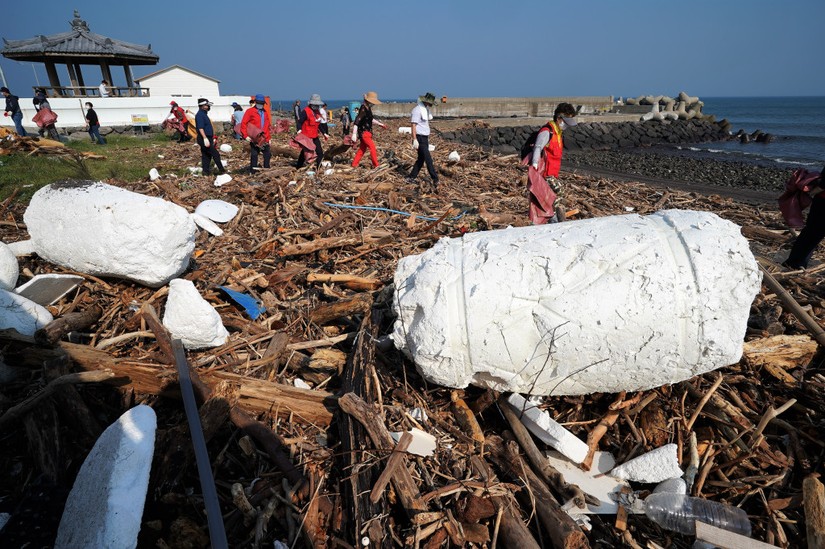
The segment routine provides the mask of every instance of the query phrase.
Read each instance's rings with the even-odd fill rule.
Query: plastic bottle
[[[742,509],[722,503],[676,493],[653,493],[644,500],[644,511],[647,517],[664,528],[687,535],[695,535],[695,521],[700,521],[722,529],[747,536],[751,536],[751,525],[746,513]]]

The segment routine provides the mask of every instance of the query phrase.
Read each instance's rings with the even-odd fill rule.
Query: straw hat
[[[382,102],[378,99],[378,95],[377,93],[373,91],[368,91],[364,96],[364,100],[371,104],[382,104]]]

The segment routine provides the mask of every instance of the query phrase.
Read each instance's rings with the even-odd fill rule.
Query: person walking
[[[233,113],[230,121],[233,129],[233,138],[240,140],[244,139],[244,138],[240,131],[240,125],[244,116],[244,112],[241,106],[237,102],[233,102],[231,106],[233,107]]]
[[[103,145],[106,143],[103,137],[99,133],[100,125],[98,116],[96,112],[93,108],[93,104],[90,102],[86,102],[85,106],[87,110],[85,116],[87,124],[86,128],[90,136],[92,143],[99,145]]]
[[[175,101],[170,101],[170,114],[169,118],[173,118],[173,124],[179,133],[178,144],[191,139],[188,132],[188,121],[184,109],[178,105]]]
[[[319,132],[323,135],[325,140],[328,140],[329,136],[328,116],[326,108],[328,104],[324,103],[319,110]]]
[[[359,148],[352,163],[352,167],[358,166],[365,152],[369,149],[373,169],[379,166],[376,147],[372,138],[372,127],[374,123],[383,128],[387,128],[384,124],[374,118],[372,111],[372,106],[381,103],[376,92],[370,91],[364,94],[362,106],[360,108],[357,116],[353,123],[352,136],[353,141],[360,140]]]
[[[350,127],[351,129],[352,120],[348,106],[344,106],[341,111],[340,121],[342,128],[342,136],[345,137],[349,134]]]
[[[295,120],[296,130],[296,134],[300,129],[300,124],[299,122],[302,110],[301,107],[301,101],[296,99],[293,105],[293,112]]]
[[[818,178],[810,182],[808,192],[812,198],[809,212],[804,226],[793,244],[790,255],[782,265],[789,269],[794,270],[807,268],[813,252],[825,237],[825,166]]]
[[[569,103],[563,102],[556,107],[553,117],[548,123],[539,130],[529,161],[528,176],[528,189],[530,196],[529,218],[533,224],[555,223],[564,220],[565,216],[564,210],[561,204],[563,192],[558,176],[560,169],[563,151],[562,133],[565,129],[576,125],[576,109]]]
[[[5,98],[5,103],[4,116],[11,117],[14,123],[16,132],[19,136],[28,136],[22,124],[23,114],[19,104],[19,100],[18,96],[11,94],[10,89],[4,86],[0,88],[0,92]]]
[[[211,176],[211,166],[210,161],[214,160],[219,175],[225,172],[217,146],[213,128],[211,121],[208,115],[212,103],[204,98],[199,98],[198,101],[199,110],[195,118],[197,135],[197,142],[200,147],[201,155],[202,171],[203,175]]]
[[[312,94],[309,100],[307,107],[301,110],[298,127],[298,132],[314,143],[316,158],[315,158],[316,170],[320,165],[324,153],[320,139],[320,110],[324,103],[319,94]],[[301,169],[306,163],[307,151],[302,149],[299,156],[296,168]]]
[[[256,94],[254,106],[249,108],[244,114],[240,126],[241,135],[250,145],[250,162],[249,173],[253,173],[258,164],[259,153],[263,153],[263,168],[270,168],[271,150],[270,146],[271,136],[271,114],[265,107],[265,97],[261,94]]]
[[[38,113],[42,110],[51,110],[50,104],[47,98],[45,90],[41,88],[36,90],[35,95],[32,101],[36,112]],[[59,141],[59,136],[54,122],[50,123],[38,128],[38,135],[43,138],[48,131],[49,138],[54,140]]]
[[[432,117],[430,110],[435,102],[435,95],[429,92],[419,98],[418,104],[413,109],[411,114],[412,138],[412,147],[417,150],[417,158],[409,177],[412,181],[416,179],[420,170],[425,164],[435,190],[438,188],[438,175],[434,167],[429,148],[429,143],[430,127],[429,122]]]

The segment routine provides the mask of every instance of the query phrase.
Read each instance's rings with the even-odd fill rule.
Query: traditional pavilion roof
[[[78,11],[74,10],[74,18],[71,22],[71,31],[47,36],[42,35],[32,38],[20,40],[8,40],[3,37],[4,47],[0,53],[5,57],[13,60],[35,62],[54,61],[59,63],[88,61],[92,59],[106,59],[110,65],[128,64],[133,65],[150,65],[157,64],[159,57],[151,51],[151,45],[146,46],[138,45],[114,39],[91,32],[86,21],[80,19]]]

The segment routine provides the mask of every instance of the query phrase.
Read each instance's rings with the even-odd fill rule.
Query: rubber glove
[[[209,148],[211,145],[210,141],[208,138],[204,137],[203,139],[204,145],[205,147]]]
[[[418,139],[413,139],[412,143],[412,147],[415,149],[417,149],[419,148],[419,144],[417,140]]]
[[[9,116],[9,113],[8,112],[4,112],[4,116],[7,117]]]
[[[353,142],[357,141],[357,133],[358,132],[354,131],[351,136]]]
[[[533,163],[532,165],[531,163],[531,167],[536,170],[538,169],[538,165],[537,163]]]
[[[245,139],[247,142],[251,142],[252,141],[251,137],[247,136]]]

